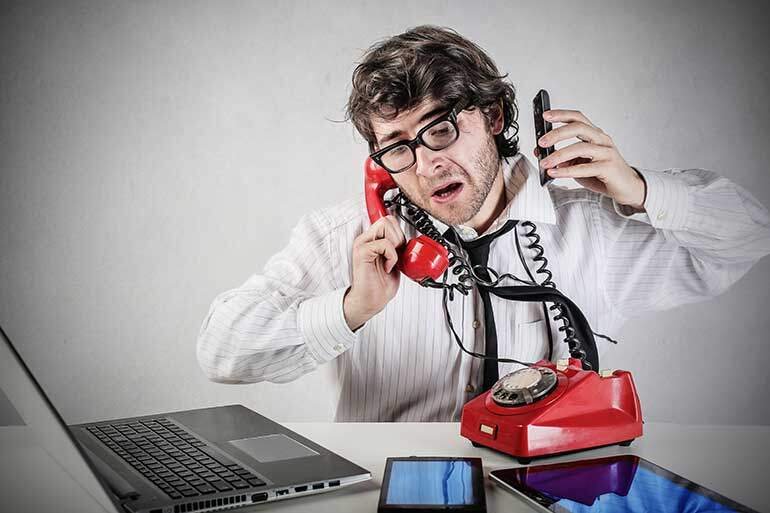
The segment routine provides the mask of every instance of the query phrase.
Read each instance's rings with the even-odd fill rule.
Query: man
[[[436,229],[462,246],[473,263],[538,284],[551,283],[579,306],[595,331],[612,334],[628,318],[647,311],[661,310],[719,295],[770,250],[770,219],[766,210],[746,191],[712,172],[702,170],[638,171],[626,164],[610,137],[578,111],[552,110],[544,117],[560,125],[537,142],[543,148],[576,137],[581,141],[560,149],[541,163],[553,178],[576,178],[582,189],[539,184],[538,170],[518,152],[515,92],[481,48],[450,30],[423,25],[372,47],[355,70],[347,114],[369,144],[373,156],[388,169],[403,195],[430,215]],[[326,363],[335,364],[339,396],[337,421],[458,421],[463,405],[518,365],[470,357],[461,350],[458,341],[469,351],[526,362],[567,357],[568,349],[553,313],[539,303],[508,301],[475,290],[467,295],[457,294],[445,305],[457,338],[446,321],[442,291],[424,287],[402,276],[396,265],[400,248],[417,234],[406,218],[388,216],[370,224],[362,199],[310,213],[299,222],[287,247],[268,261],[263,273],[216,298],[200,332],[197,355],[202,368],[213,381],[225,382],[290,381]]]

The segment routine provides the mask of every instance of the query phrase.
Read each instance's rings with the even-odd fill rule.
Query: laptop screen
[[[51,494],[50,503],[57,506],[54,510],[70,510],[60,494],[61,490],[70,489],[66,483],[60,482],[44,483],[36,482],[34,478],[41,476],[54,476],[51,471],[58,470],[60,475],[77,483],[80,493],[72,497],[80,501],[73,506],[83,506],[95,501],[103,511],[114,512],[119,511],[95,474],[58,413],[34,378],[3,330],[0,327],[0,394],[3,398],[0,402],[3,418],[7,423],[3,429],[3,442],[10,447],[4,453],[4,459],[0,479],[2,483],[1,489],[11,488],[22,472],[34,477],[31,484],[38,493],[33,495],[28,489],[26,494],[3,495],[3,507],[15,506],[14,501],[32,500],[37,504],[46,503],[47,498],[38,494]],[[24,504],[18,504],[14,511],[29,511]],[[51,465],[51,458],[59,465]]]
[[[0,390],[0,427],[7,426],[23,426],[25,424],[12,404],[1,388]]]

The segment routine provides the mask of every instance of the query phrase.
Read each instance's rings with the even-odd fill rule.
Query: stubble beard
[[[480,210],[491,190],[500,168],[500,161],[494,139],[489,137],[485,146],[480,149],[472,159],[478,172],[474,180],[465,169],[459,168],[459,174],[449,171],[436,178],[436,182],[445,181],[450,178],[462,176],[466,187],[470,188],[471,195],[469,199],[461,204],[453,204],[447,205],[449,211],[439,212],[434,212],[426,206],[430,204],[430,199],[418,200],[402,189],[402,193],[414,204],[426,211],[432,216],[445,224],[452,226],[462,225],[474,217]]]

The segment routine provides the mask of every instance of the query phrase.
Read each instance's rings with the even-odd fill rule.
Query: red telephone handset
[[[421,235],[408,241],[399,252],[398,267],[406,276],[419,283],[429,278],[435,281],[445,272],[449,264],[447,249],[438,242],[425,235]],[[365,164],[365,197],[369,218],[372,223],[388,214],[383,199],[386,192],[397,187],[396,183],[388,172],[374,162],[371,158],[367,158]]]

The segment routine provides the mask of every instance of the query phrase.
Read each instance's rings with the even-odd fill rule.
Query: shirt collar
[[[527,220],[537,223],[556,224],[554,205],[548,188],[540,185],[539,170],[524,157],[520,152],[512,157],[503,160],[503,173],[506,198],[507,205],[485,233],[492,233],[499,229],[509,220]],[[460,237],[465,241],[473,240],[485,234],[478,234],[473,228],[461,224],[454,227]],[[448,229],[448,225],[430,216],[434,224],[442,234]]]

